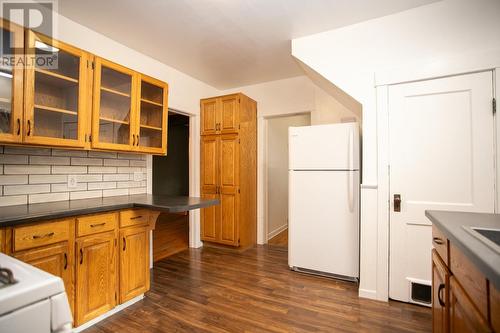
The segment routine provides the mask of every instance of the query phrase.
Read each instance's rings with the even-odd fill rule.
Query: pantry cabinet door
[[[115,248],[116,240],[114,231],[79,238],[76,245],[76,256],[77,260],[76,267],[76,320],[78,326],[114,308],[116,304],[116,253]]]
[[[168,90],[168,85],[163,82],[141,74],[138,91],[140,96],[138,100],[137,114],[135,119],[136,127],[135,133],[136,137],[134,149],[144,153],[159,154],[166,154],[167,144]]]
[[[92,147],[101,149],[131,151],[136,145],[136,124],[134,123],[137,110],[137,105],[138,73],[119,65],[95,56],[94,77],[93,112],[92,123]]]
[[[219,120],[220,114],[218,105],[219,105],[217,98],[210,98],[212,99],[201,100],[201,135],[210,135],[218,133],[219,129]]]
[[[3,63],[0,67],[0,142],[5,143],[18,143],[22,141],[23,125],[23,67],[14,65],[19,60],[24,59],[24,32],[23,28],[7,21],[0,19],[0,28],[3,42],[2,49],[3,56],[10,56],[15,61],[12,63]]]
[[[89,62],[87,53],[79,49],[29,30],[27,34],[26,49],[27,59],[35,59],[34,63],[26,65],[25,89],[24,142],[31,144],[83,148],[90,133],[86,133],[86,124],[87,116],[90,111],[90,105],[87,91],[88,87],[87,80]]]
[[[220,114],[219,129],[220,133],[224,134],[229,133],[237,133],[239,128],[239,113],[240,99],[239,95],[231,95],[229,96],[224,96],[220,98]]]

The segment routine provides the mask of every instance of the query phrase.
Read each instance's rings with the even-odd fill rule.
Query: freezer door
[[[299,127],[289,127],[289,170],[359,170],[359,131],[357,123],[346,123],[344,124],[335,124]]]
[[[349,277],[359,277],[359,171],[289,171],[289,267],[302,268]]]

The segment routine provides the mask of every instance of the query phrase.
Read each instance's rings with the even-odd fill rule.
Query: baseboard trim
[[[284,224],[286,225],[281,226],[268,234],[267,240],[269,240],[276,236],[277,235],[287,229],[288,229],[288,224]]]
[[[358,296],[361,298],[365,298],[370,299],[377,300],[377,294],[376,290],[374,290],[360,289],[362,288],[358,289]]]
[[[141,300],[144,298],[144,294],[142,294],[124,303],[117,306],[111,310],[77,327],[72,330],[73,333],[78,333],[86,329],[107,318],[115,314],[124,309]]]

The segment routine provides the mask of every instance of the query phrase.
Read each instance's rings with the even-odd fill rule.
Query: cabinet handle
[[[17,118],[17,127],[18,127],[17,131],[17,135],[19,136],[21,132],[21,123],[20,118]]]
[[[445,288],[445,284],[443,283],[441,283],[438,288],[438,293],[437,293],[439,304],[443,307],[445,307],[445,303],[442,299],[441,294],[442,290]]]
[[[64,270],[66,270],[68,266],[68,262],[67,253],[64,253]]]
[[[103,223],[93,224],[89,225],[93,228],[96,227],[103,226],[107,223],[104,222]]]
[[[138,215],[140,216],[131,217],[130,220],[132,220],[139,219],[143,217],[142,215]]]
[[[439,245],[445,244],[444,243],[444,242],[441,238],[437,237],[433,237],[433,242]]]
[[[136,135],[137,138],[136,145],[139,146],[140,138],[139,134]]]
[[[126,249],[126,240],[124,236],[123,238],[123,251],[127,250]]]
[[[135,134],[131,135],[133,136],[133,144],[131,145],[135,146]]]
[[[30,136],[31,134],[31,120],[28,120],[27,123],[27,128],[28,126],[27,131],[27,136]]]
[[[48,238],[53,236],[54,234],[54,232],[52,232],[42,235],[33,235],[32,238],[35,239]]]
[[[83,264],[83,249],[80,249],[79,253],[80,251],[80,265]]]

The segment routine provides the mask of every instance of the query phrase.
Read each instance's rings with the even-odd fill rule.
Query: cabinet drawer
[[[435,225],[433,223],[432,228],[432,244],[445,264],[449,266],[449,262],[448,243],[447,239]]]
[[[114,211],[113,213],[100,214],[87,216],[77,217],[77,237],[79,237],[98,233],[113,230],[116,228],[116,223],[117,215]]]
[[[14,252],[18,251],[61,242],[69,239],[69,226],[72,220],[62,220],[60,221],[44,223],[34,225],[15,227],[13,230],[13,241],[14,245],[13,248]]]
[[[452,273],[466,292],[473,303],[476,306],[480,313],[484,318],[488,318],[488,302],[487,281],[484,275],[478,271],[476,267],[470,261],[457,247],[450,243],[450,261],[451,263],[450,268]]]
[[[142,225],[148,224],[150,215],[148,210],[144,209],[136,209],[132,210],[125,210],[120,212],[120,227],[124,227]]]

